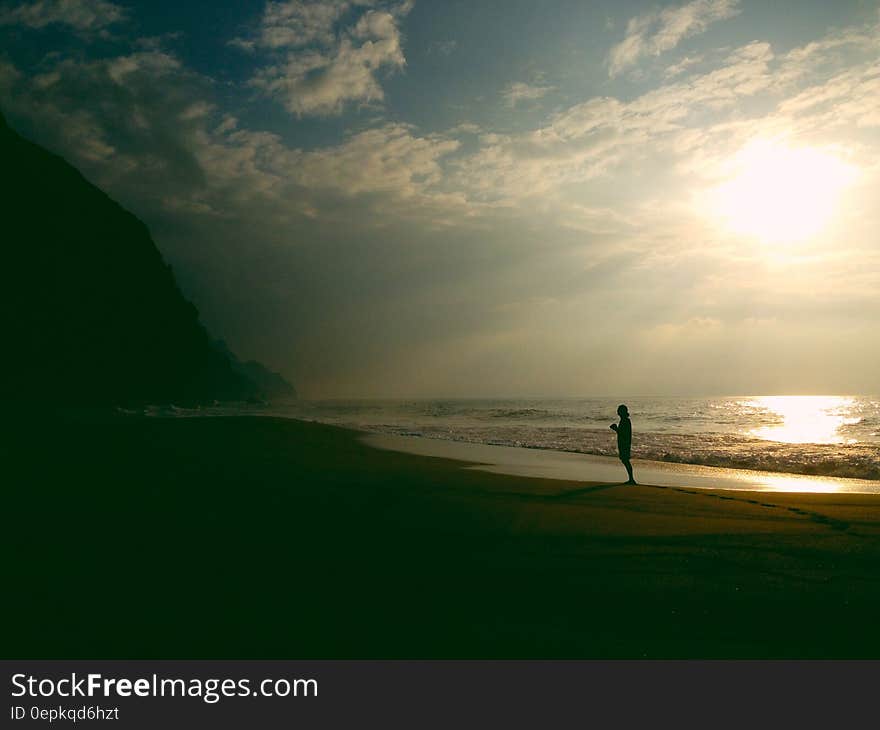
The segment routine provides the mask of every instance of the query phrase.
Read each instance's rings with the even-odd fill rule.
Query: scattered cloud
[[[695,56],[686,56],[679,61],[667,67],[663,74],[665,79],[670,79],[680,75],[689,69],[703,61],[703,55],[697,55]]]
[[[38,126],[40,137],[64,152],[105,186],[155,208],[194,213],[221,213],[249,219],[248,206],[261,199],[264,205],[279,205],[272,217],[308,210],[312,219],[321,212],[321,201],[333,196],[382,195],[386,205],[397,199],[411,206],[425,202],[444,175],[440,160],[458,149],[460,142],[451,134],[420,134],[413,126],[397,123],[383,124],[352,135],[337,144],[306,150],[284,144],[277,135],[244,128],[234,116],[220,113],[212,100],[212,80],[186,69],[178,57],[166,52],[141,51],[122,56],[90,61],[65,59],[49,71],[29,79],[25,92],[10,100],[10,111],[28,115]],[[21,75],[10,64],[0,64],[0,90],[16,82]],[[82,97],[91,100],[86,108],[81,103]]]
[[[96,31],[127,19],[127,10],[120,6],[105,0],[38,0],[0,10],[0,25],[20,25],[36,29],[41,29],[54,24],[65,25],[79,31]]]
[[[676,47],[683,39],[704,32],[712,23],[735,16],[740,12],[738,0],[693,0],[683,5],[656,10],[631,18],[627,25],[625,38],[611,49],[606,60],[610,76],[614,77],[636,64],[645,57],[655,57]]]
[[[300,157],[294,173],[299,183],[308,188],[320,189],[329,187],[352,195],[367,192],[394,192],[400,195],[411,196],[442,179],[442,170],[438,162],[441,157],[456,150],[459,146],[458,141],[438,135],[420,136],[409,126],[398,124],[388,124],[357,134],[339,146],[307,152]]]
[[[467,134],[471,135],[480,134],[483,130],[478,124],[471,122],[462,122],[450,129],[449,133],[453,135],[463,134]]]
[[[21,78],[21,74],[14,65],[0,58],[0,93],[8,94],[17,81]]]
[[[184,38],[184,34],[179,31],[171,31],[162,34],[151,36],[145,36],[133,39],[132,43],[135,48],[152,51],[158,51],[168,46],[180,41]]]
[[[307,191],[327,191],[352,198],[368,194],[418,202],[443,217],[442,207],[464,216],[538,199],[571,217],[557,221],[574,229],[604,230],[596,211],[608,216],[615,229],[629,216],[600,201],[585,207],[565,200],[567,190],[613,174],[626,164],[655,165],[670,174],[705,170],[751,135],[789,130],[805,135],[842,125],[864,130],[880,124],[874,102],[880,90],[876,48],[880,30],[870,27],[841,31],[777,57],[768,43],[754,42],[730,51],[715,67],[681,81],[671,80],[627,101],[610,96],[593,97],[550,116],[536,128],[518,133],[501,133],[467,122],[440,133],[425,134],[406,124],[385,122],[351,135],[336,144],[305,150],[285,145],[277,135],[246,129],[234,115],[221,113],[212,100],[211,81],[187,69],[175,54],[154,49],[90,62],[66,59],[23,81],[21,72],[7,62],[0,65],[0,88],[27,86],[29,91],[17,94],[15,107],[42,121],[45,138],[58,139],[58,149],[74,151],[84,161],[102,168],[110,181],[128,179],[133,189],[149,189],[149,180],[156,179],[157,198],[170,199],[169,186],[193,201],[192,209],[234,207],[233,200],[282,198],[287,185]],[[327,68],[319,80],[308,79],[292,109],[330,112],[347,99],[369,97],[374,79],[351,72],[346,84]],[[358,52],[353,40],[363,38],[375,54],[378,39],[398,38],[397,17],[385,9],[351,5],[355,19],[334,47],[338,58]],[[509,104],[542,97],[553,87],[516,83],[504,90]],[[742,115],[742,103],[760,95],[776,100],[771,111],[751,119]],[[863,62],[838,69],[832,64],[845,42],[864,54]],[[317,51],[294,49],[293,57],[301,62]],[[320,200],[307,201],[312,215],[320,214]],[[810,67],[810,84],[796,83]],[[689,66],[697,60],[685,58],[678,65]],[[345,77],[345,64],[340,60],[338,73]],[[82,97],[92,100],[88,108],[81,106]],[[271,72],[261,77],[270,85]]]
[[[339,2],[332,0],[294,0],[290,2],[271,2],[267,4],[257,31],[252,37],[235,39],[232,44],[249,51],[267,51],[273,59],[261,68],[250,81],[253,86],[278,101],[291,113],[297,116],[313,115],[324,116],[340,114],[347,103],[370,103],[383,101],[384,93],[378,74],[382,71],[397,71],[405,66],[399,22],[411,9],[411,3],[383,3],[364,0],[357,2]]]
[[[13,124],[74,162],[87,176],[145,219],[208,323],[246,354],[283,365],[309,395],[377,394],[399,386],[420,395],[467,381],[477,391],[487,387],[486,372],[495,373],[491,387],[513,391],[543,387],[576,390],[590,362],[589,389],[615,388],[622,382],[595,352],[619,352],[621,325],[632,326],[629,357],[687,378],[704,369],[709,346],[723,365],[756,316],[762,317],[761,344],[769,349],[800,312],[830,301],[875,327],[878,278],[876,187],[880,178],[877,99],[880,94],[880,28],[844,28],[782,53],[761,41],[677,59],[650,89],[633,96],[596,95],[547,114],[529,128],[499,129],[487,118],[429,131],[409,124],[362,118],[334,141],[308,147],[257,127],[222,103],[217,83],[187,67],[182,58],[151,41],[115,58],[50,57],[35,69],[0,61],[0,101]],[[723,162],[751,138],[784,134],[796,145],[834,145],[865,173],[846,201],[853,227],[777,266],[767,252],[716,232],[694,207],[691,192],[715,183]],[[338,13],[305,12],[306,3],[276,3],[265,24],[248,36],[260,89],[297,114],[331,114],[349,105],[381,99],[381,71],[402,68],[401,23],[406,5],[349,3]],[[549,87],[533,77],[531,83],[507,87],[513,105],[543,97]],[[645,365],[645,384],[656,381]],[[857,267],[850,253],[861,246]]]
[[[443,41],[436,41],[431,43],[428,47],[428,54],[438,54],[444,56],[450,56],[457,48],[457,40],[445,40]]]
[[[507,106],[511,108],[515,107],[518,103],[528,101],[534,101],[541,98],[554,89],[554,87],[550,86],[531,85],[523,82],[513,82],[501,92]]]
[[[245,48],[293,48],[306,46],[313,43],[329,45],[335,40],[334,28],[340,17],[349,9],[350,3],[331,0],[291,0],[287,2],[267,2],[255,35],[247,38],[237,38],[233,42]]]
[[[880,127],[880,106],[876,103],[880,95],[880,66],[872,63],[838,73],[823,83],[814,84],[780,103],[779,112],[795,119],[807,116],[814,126],[830,131],[842,125],[852,124],[860,128]]]
[[[456,163],[457,182],[480,199],[515,199],[544,195],[563,186],[578,184],[604,175],[633,155],[645,155],[645,145],[679,144],[682,137],[690,132],[694,123],[700,130],[706,123],[706,116],[736,107],[736,103],[773,87],[774,77],[770,65],[775,56],[768,44],[755,42],[732,51],[719,67],[681,82],[659,86],[627,102],[611,97],[594,97],[554,115],[544,126],[523,133],[510,135],[483,134],[481,148],[471,156]]]

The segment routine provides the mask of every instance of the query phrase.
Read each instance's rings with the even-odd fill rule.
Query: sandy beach
[[[5,577],[11,618],[2,654],[12,657],[440,658],[447,657],[871,657],[880,654],[880,634],[875,617],[880,591],[880,496],[872,494],[770,492],[543,478],[493,473],[471,463],[371,447],[356,431],[275,418],[105,419],[37,419],[16,424],[2,440],[8,480]]]

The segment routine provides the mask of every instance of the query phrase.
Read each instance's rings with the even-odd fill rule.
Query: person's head
[[[628,417],[629,415],[627,405],[622,404],[617,407],[617,412],[620,417]]]

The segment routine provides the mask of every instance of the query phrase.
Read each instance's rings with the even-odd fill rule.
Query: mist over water
[[[227,415],[243,413],[291,417],[379,432],[477,443],[557,450],[609,456],[616,456],[616,439],[608,424],[616,420],[616,406],[623,401],[629,406],[634,428],[633,457],[637,459],[805,474],[880,480],[880,396],[762,396],[756,397],[675,398],[626,397],[622,398],[373,400],[353,401],[301,401],[284,405],[230,407],[226,406],[198,411],[175,410],[176,415]],[[150,412],[160,415],[169,411],[156,409]]]

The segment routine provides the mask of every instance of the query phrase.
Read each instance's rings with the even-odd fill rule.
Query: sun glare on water
[[[775,425],[755,429],[750,433],[755,437],[768,440],[789,443],[845,443],[849,441],[841,432],[842,427],[855,423],[860,420],[851,413],[853,398],[837,396],[769,396],[755,398],[747,404],[773,416],[782,422]]]
[[[837,209],[843,192],[856,178],[857,170],[831,151],[810,147],[791,147],[778,141],[760,140],[747,145],[725,164],[726,180],[710,191],[708,203],[711,215],[735,233],[756,238],[765,242],[791,242],[809,239],[824,229]]]

